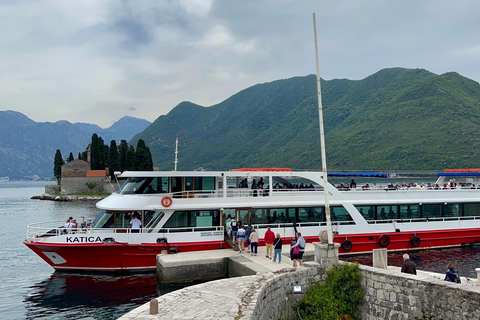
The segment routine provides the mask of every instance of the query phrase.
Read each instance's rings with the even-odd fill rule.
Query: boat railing
[[[189,227],[169,228],[162,228],[158,230],[158,233],[165,233],[194,232],[219,232],[219,235],[223,235],[224,226],[209,226],[207,227]]]
[[[54,221],[48,221],[29,224],[27,227],[27,240],[34,241],[39,241],[47,237],[64,235],[95,234],[108,233],[127,234],[150,233],[154,232],[157,233],[190,232],[219,232],[223,235],[224,226],[218,226],[195,227],[181,228],[164,228],[157,231],[151,228],[131,229],[133,228],[73,228],[67,231],[62,224],[63,220],[56,220]]]
[[[323,192],[323,188],[312,188],[290,189],[273,189],[271,193],[269,189],[257,189],[241,188],[233,187],[227,189],[226,195],[228,198],[249,197],[257,197],[280,196],[285,196],[287,192],[289,196],[294,196],[317,195],[321,192]],[[223,198],[223,190],[192,190],[188,191],[172,192],[172,198]]]
[[[441,222],[450,221],[473,220],[480,220],[480,216],[452,216],[450,217],[431,217],[413,218],[391,219],[389,219],[367,220],[368,224],[375,224],[396,223],[405,223],[428,222]]]
[[[53,236],[60,235],[64,229],[63,223],[64,225],[65,221],[63,220],[54,220],[52,221],[46,221],[29,224],[27,227],[27,239],[36,239],[34,238]]]

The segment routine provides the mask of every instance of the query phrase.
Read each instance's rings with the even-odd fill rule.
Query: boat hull
[[[227,242],[185,243],[167,245],[163,243],[141,244],[109,243],[96,243],[74,244],[36,242],[32,241],[24,241],[24,244],[56,270],[87,272],[111,272],[120,273],[153,271],[156,267],[156,255],[177,252],[208,250],[215,250],[225,248],[230,248]]]
[[[177,248],[178,252],[214,250],[232,247],[226,242],[179,243],[167,245],[163,243],[144,244],[104,243],[69,244],[61,243],[51,243],[24,241],[27,246],[56,270],[61,270],[93,272],[136,272],[153,271],[156,267],[156,255],[176,252],[173,248]],[[337,235],[334,238],[334,242],[340,244],[339,255],[345,255],[358,254],[372,252],[372,250],[385,248],[389,251],[408,251],[471,245],[480,242],[480,227],[471,229],[438,230],[428,231]],[[318,242],[318,236],[304,236],[308,242]],[[259,241],[260,246],[265,244],[263,239]],[[284,243],[288,243],[289,238],[284,238]]]

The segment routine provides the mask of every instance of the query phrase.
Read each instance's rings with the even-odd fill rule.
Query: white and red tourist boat
[[[319,232],[326,229],[325,207],[322,172],[299,172],[288,169],[243,169],[221,172],[196,171],[184,172],[176,171],[124,172],[119,177],[128,179],[119,191],[98,202],[97,206],[101,212],[89,227],[80,226],[63,235],[63,227],[56,228],[61,222],[29,224],[24,243],[56,270],[100,271],[109,272],[140,271],[155,269],[157,254],[204,250],[229,249],[230,245],[225,239],[225,220],[230,216],[244,223],[254,224],[262,239],[268,225],[275,233],[279,233],[284,240],[295,236],[298,231],[310,242],[318,241]],[[480,189],[475,189],[471,180],[457,180],[456,187],[425,187],[389,188],[385,186],[376,188],[337,189],[329,183],[327,186],[334,241],[340,244],[339,254],[365,253],[377,248],[385,248],[390,251],[414,250],[469,245],[480,241]],[[129,222],[134,214],[141,216],[142,226],[140,230],[131,229]],[[264,189],[251,190],[253,179],[258,182],[263,177]],[[463,175],[474,176],[480,173],[442,173],[440,180],[447,175],[458,176]],[[243,179],[247,179],[249,188],[240,187]]]

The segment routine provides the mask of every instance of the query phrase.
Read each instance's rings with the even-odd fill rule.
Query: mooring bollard
[[[477,274],[477,279],[475,284],[476,286],[480,286],[480,268],[476,268],[475,270]]]
[[[156,299],[152,299],[150,302],[150,312],[148,313],[153,314],[158,314],[158,300]]]

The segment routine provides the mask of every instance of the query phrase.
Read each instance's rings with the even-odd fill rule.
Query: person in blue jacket
[[[454,270],[455,266],[454,263],[449,263],[447,267],[448,269],[444,280],[457,283],[461,283],[460,277],[457,271]]]

